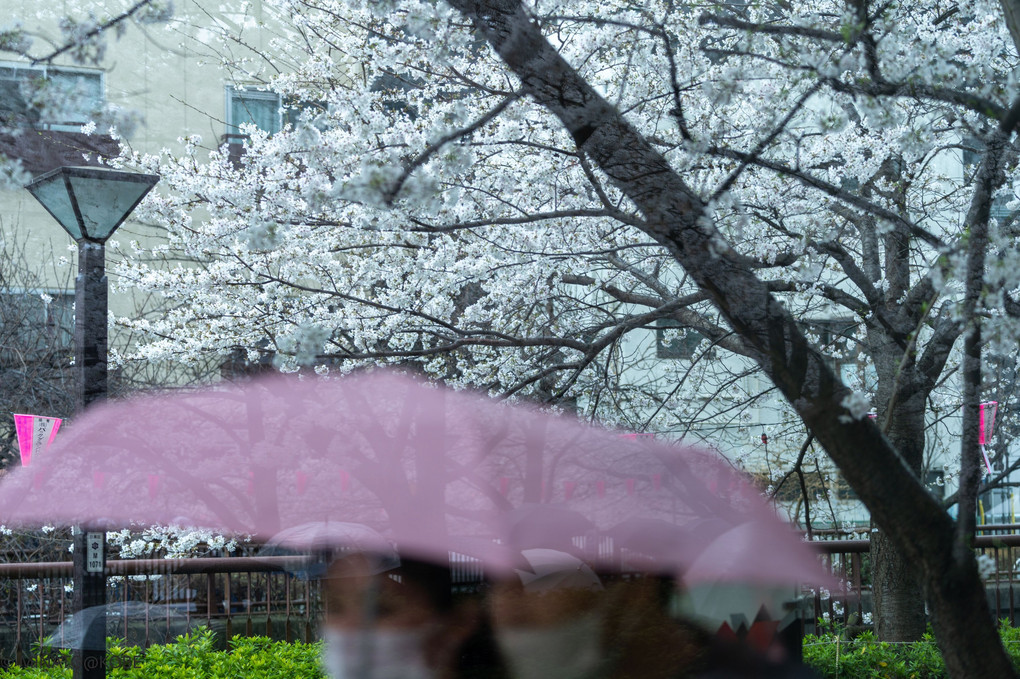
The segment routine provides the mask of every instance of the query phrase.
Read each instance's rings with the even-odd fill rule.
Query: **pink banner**
[[[300,471],[295,471],[296,481],[296,490],[299,495],[303,495],[307,489],[308,479],[309,478],[307,473]]]
[[[53,442],[62,420],[57,418],[23,414],[14,414],[14,418],[17,435],[22,466],[29,466],[34,453],[43,451]]]
[[[606,481],[597,481],[595,485],[596,485],[596,493],[599,498],[604,498],[606,493]]]
[[[339,474],[340,480],[340,488],[342,492],[348,491],[350,486],[350,474],[345,470],[340,470]]]
[[[148,474],[148,492],[150,500],[155,498],[159,490],[160,478],[159,474]]]
[[[998,403],[993,401],[979,404],[979,420],[978,443],[985,446],[994,433],[994,426]]]
[[[652,482],[653,490],[658,491],[661,489],[661,474],[652,474]]]
[[[626,480],[626,486],[627,494],[632,495],[635,491],[636,481],[632,478]]]
[[[576,483],[572,481],[563,481],[564,496],[566,500],[570,500],[572,497],[576,488]]]

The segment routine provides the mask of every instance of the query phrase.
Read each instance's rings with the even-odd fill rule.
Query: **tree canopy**
[[[969,545],[979,473],[976,429],[985,354],[1015,361],[1017,264],[1012,207],[1020,103],[1016,90],[1015,9],[1011,3],[758,3],[571,3],[482,0],[359,2],[281,0],[272,60],[229,64],[243,81],[280,92],[290,125],[272,135],[252,128],[241,160],[190,139],[179,153],[127,156],[123,162],[160,171],[170,191],[150,202],[147,216],[167,226],[168,243],[155,249],[160,265],[126,261],[120,273],[131,284],[181,302],[168,313],[131,323],[151,337],[139,356],[192,358],[213,351],[273,352],[286,369],[308,364],[320,372],[413,359],[427,374],[496,391],[575,400],[584,413],[600,420],[640,422],[647,412],[682,422],[684,402],[710,381],[700,374],[654,364],[629,338],[663,320],[701,333],[700,353],[725,352],[730,363],[706,361],[703,369],[725,387],[728,375],[759,366],[830,455],[923,586],[952,674],[1006,676],[1011,669],[994,640]],[[920,482],[929,404],[946,408],[964,402],[959,522],[954,524]],[[797,321],[844,318],[855,327],[835,340]],[[832,372],[840,352],[860,357],[858,374]],[[952,374],[960,375],[956,394],[940,392]],[[224,31],[216,51],[244,37]],[[871,404],[879,411],[876,425],[865,417]]]

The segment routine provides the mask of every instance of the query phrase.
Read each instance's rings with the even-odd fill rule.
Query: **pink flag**
[[[978,443],[985,446],[994,433],[994,426],[998,403],[993,401],[979,404],[979,420]]]
[[[661,489],[661,478],[662,478],[661,474],[652,474],[652,482],[653,490],[658,491]]]
[[[565,500],[570,500],[574,493],[576,487],[576,483],[572,481],[563,481],[564,496]]]
[[[596,493],[599,498],[604,498],[606,493],[606,481],[597,481],[595,485],[596,485]]]
[[[308,478],[308,474],[299,470],[295,472],[296,480],[296,490],[299,495],[303,495],[307,488]]]
[[[630,495],[634,494],[636,482],[634,478],[630,478],[626,480],[626,486],[627,494]]]
[[[53,442],[62,420],[58,418],[21,414],[14,414],[14,418],[21,458],[23,466],[29,466],[34,452],[45,450]]]
[[[93,471],[93,485],[96,490],[102,490],[105,484],[106,480],[106,473],[102,471]]]
[[[510,479],[507,477],[501,477],[499,480],[499,491],[502,496],[506,497],[508,493],[509,489],[509,485]]]
[[[160,476],[157,474],[153,474],[149,473],[147,478],[148,482],[148,493],[150,499],[154,499],[158,492],[160,480]]]
[[[340,484],[340,488],[342,492],[348,491],[350,486],[350,474],[345,470],[339,470]]]

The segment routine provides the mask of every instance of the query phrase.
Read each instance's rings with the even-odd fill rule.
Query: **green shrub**
[[[820,635],[806,635],[803,646],[804,662],[826,678],[927,679],[941,679],[946,676],[944,662],[930,630],[917,643],[891,644],[877,641],[872,632],[868,631],[850,639],[845,630],[820,626]],[[1006,621],[1002,621],[998,630],[1015,668],[1020,672],[1020,629],[1011,627]]]
[[[319,666],[320,644],[290,643],[272,640],[267,637],[233,637],[226,652],[214,650],[215,636],[209,629],[199,630],[179,636],[173,644],[151,646],[144,650],[136,646],[127,646],[117,639],[108,639],[107,656],[107,676],[113,679],[277,679],[320,679],[324,676]],[[14,666],[0,670],[0,679],[71,679],[70,653],[39,654],[34,664],[27,667]]]

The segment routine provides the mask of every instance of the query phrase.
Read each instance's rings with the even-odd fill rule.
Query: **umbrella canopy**
[[[398,567],[401,563],[396,549],[384,536],[362,524],[329,520],[296,525],[282,530],[267,541],[259,551],[259,556],[271,557],[307,554],[308,558],[298,562],[297,567],[286,569],[300,579],[314,579],[324,576],[333,560],[349,553],[372,554],[374,570],[381,573]]]
[[[74,421],[31,467],[16,470],[0,482],[0,522],[11,524],[53,523],[125,525],[130,522],[192,525],[250,534],[263,539],[310,524],[308,547],[313,547],[330,523],[365,527],[397,546],[402,554],[446,563],[452,552],[479,558],[489,570],[512,575],[525,549],[542,548],[572,551],[597,568],[619,568],[625,558],[637,556],[649,567],[683,574],[717,535],[730,534],[729,557],[763,565],[750,573],[756,581],[826,582],[814,555],[775,515],[756,490],[717,456],[700,450],[633,437],[527,406],[505,404],[475,393],[452,391],[392,373],[375,372],[336,379],[278,376],[197,391],[181,391],[100,405]],[[746,549],[736,540],[740,526],[753,526]],[[700,569],[713,582],[718,572]],[[767,549],[766,559],[750,550]]]

